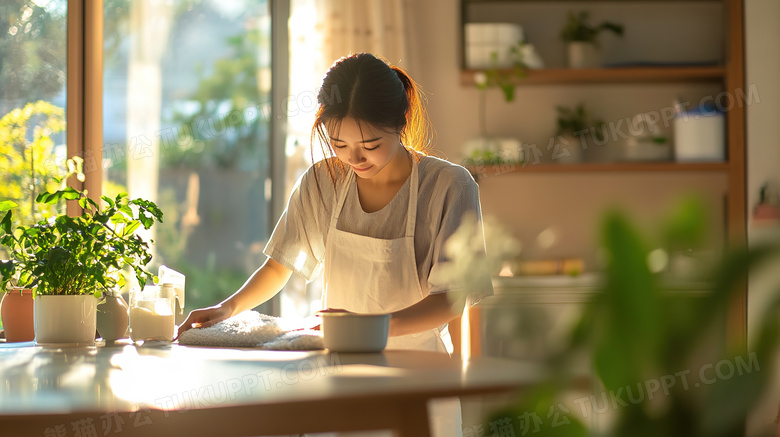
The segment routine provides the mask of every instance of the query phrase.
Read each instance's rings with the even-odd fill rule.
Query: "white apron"
[[[324,268],[323,308],[339,308],[358,313],[389,313],[411,306],[425,298],[418,277],[414,247],[414,232],[416,220],[418,189],[418,169],[417,160],[413,158],[409,187],[410,191],[405,233],[402,238],[388,240],[369,237],[338,230],[336,226],[350,186],[355,180],[355,172],[351,170],[339,190],[338,199],[331,216],[326,244]],[[388,338],[388,349],[408,349],[451,352],[452,346],[446,324],[434,329],[420,333]],[[460,421],[460,403],[455,399],[438,401],[428,406],[433,436],[461,436]]]

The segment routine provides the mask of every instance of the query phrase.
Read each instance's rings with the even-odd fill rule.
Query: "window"
[[[66,63],[67,0],[29,0],[0,3],[0,14],[3,18],[0,28],[0,115],[0,200],[11,200],[20,205],[15,211],[15,221],[27,222],[40,219],[53,211],[42,210],[33,202],[38,193],[54,187],[53,177],[59,174],[59,167],[66,155],[65,122],[65,110],[66,102],[65,85],[67,78]]]
[[[17,0],[0,2],[0,123],[0,200],[15,200],[30,217],[40,218],[48,212],[35,210],[31,199],[54,184],[53,177],[62,173],[66,156],[84,156],[87,189],[114,197],[120,191],[156,202],[165,212],[164,222],[154,226],[155,254],[152,271],[163,264],[187,274],[187,309],[211,305],[235,291],[265,259],[262,251],[279,211],[271,212],[271,122],[276,112],[271,104],[271,10],[274,6],[270,0],[105,0],[93,3],[87,0]],[[277,12],[275,19],[286,20],[288,16]]]
[[[271,14],[268,0],[219,1],[205,0],[146,1],[104,0],[103,135],[103,193],[112,196],[121,191],[156,202],[165,213],[164,222],[154,226],[154,263],[166,265],[187,275],[187,309],[210,306],[236,290],[265,258],[262,252],[273,224],[270,210]]]

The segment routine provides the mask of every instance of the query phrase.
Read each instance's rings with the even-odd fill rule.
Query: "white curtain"
[[[328,0],[322,2],[323,43],[325,56],[334,60],[350,52],[371,52],[385,58],[393,64],[406,64],[408,51],[404,17],[405,13],[404,0]]]
[[[289,95],[286,102],[287,126],[287,176],[286,185],[288,194],[296,180],[312,162],[312,150],[315,162],[323,157],[318,144],[312,149],[310,142],[311,130],[317,107],[316,94],[325,73],[336,60],[351,53],[370,52],[408,70],[410,66],[407,28],[408,0],[291,0],[289,27],[290,83]],[[307,316],[320,308],[320,281],[315,281],[307,287],[300,278],[294,275],[282,294],[282,316]]]

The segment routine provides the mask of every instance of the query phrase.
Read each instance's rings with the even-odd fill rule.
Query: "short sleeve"
[[[271,258],[301,276],[309,283],[316,278],[322,267],[325,254],[325,231],[329,214],[325,207],[326,204],[333,204],[326,199],[334,194],[330,178],[320,176],[319,185],[315,179],[316,166],[311,166],[297,181],[290,195],[287,207],[281,216],[263,252]]]
[[[466,305],[473,305],[483,298],[494,293],[487,263],[478,186],[472,177],[465,168],[453,166],[442,173],[437,180],[437,188],[445,193],[438,232],[434,235],[432,264],[428,282],[430,294],[449,292],[457,292],[466,293]]]

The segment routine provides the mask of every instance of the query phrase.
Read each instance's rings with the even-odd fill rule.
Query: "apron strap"
[[[338,186],[339,190],[338,194],[337,201],[332,212],[330,221],[329,225],[329,229],[335,229],[338,219],[342,210],[351,181],[355,178],[355,172],[351,169],[347,172],[347,176],[343,182]]]
[[[410,178],[410,191],[407,216],[406,237],[413,237],[416,223],[417,207],[417,202],[419,186],[418,179],[418,165],[416,157],[413,156],[413,152],[409,152],[409,155],[412,161],[412,170]]]

